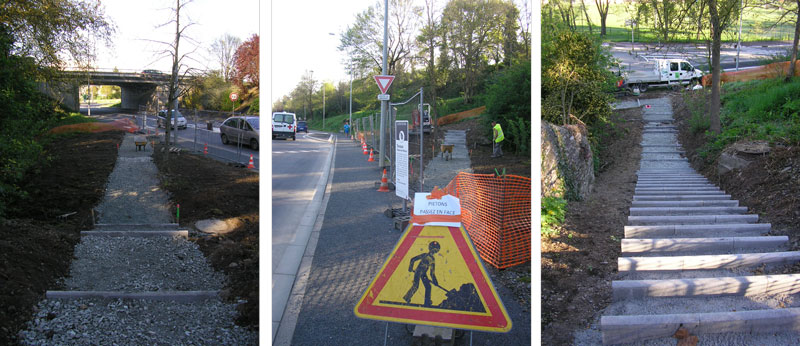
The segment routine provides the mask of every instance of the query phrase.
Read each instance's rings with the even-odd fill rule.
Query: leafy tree
[[[234,71],[234,80],[235,84],[242,88],[246,82],[251,87],[259,88],[259,34],[254,34],[237,49],[234,56],[235,60]]]
[[[711,52],[712,84],[711,97],[711,101],[709,105],[709,112],[710,130],[718,135],[721,131],[720,112],[721,101],[720,100],[720,57],[721,37],[722,33],[732,22],[738,15],[740,8],[740,0],[708,0],[711,29],[711,35],[712,39]]]
[[[606,22],[610,4],[610,0],[595,0],[595,3],[600,16],[600,27],[601,25],[600,33],[601,37],[606,35]]]
[[[498,117],[503,128],[508,129],[508,140],[518,154],[530,154],[531,124],[531,66],[529,60],[501,71],[497,74],[487,89],[486,100],[487,114]]]
[[[350,52],[348,65],[360,72],[382,70],[383,42],[383,31],[384,16],[383,1],[378,1],[372,6],[356,16],[356,22],[341,35],[338,50]],[[387,42],[387,74],[396,75],[397,71],[412,58],[415,51],[415,34],[418,24],[418,19],[421,15],[421,9],[413,4],[413,0],[389,0],[389,12]]]
[[[478,79],[487,61],[487,55],[491,47],[502,43],[503,31],[503,26],[505,22],[505,14],[515,6],[511,3],[499,0],[451,0],[444,9],[442,23],[447,34],[448,47],[453,54],[461,68],[463,78],[462,83],[464,103],[470,103],[478,85]]]
[[[0,23],[4,23],[9,34],[13,36],[16,43],[12,52],[21,56],[29,56],[34,58],[37,64],[52,66],[61,65],[65,53],[75,61],[86,61],[93,50],[88,48],[93,46],[92,36],[99,39],[108,41],[114,31],[113,27],[104,16],[104,10],[99,1],[95,0],[5,0],[0,3]]]
[[[416,37],[420,48],[420,52],[421,59],[425,61],[426,71],[426,80],[427,90],[432,100],[437,100],[438,91],[441,87],[442,79],[440,78],[441,72],[437,70],[436,57],[436,49],[441,45],[443,33],[440,20],[441,16],[441,11],[437,9],[435,0],[425,0],[425,23],[420,31],[420,35]],[[437,115],[436,102],[431,102],[433,109],[433,113]]]
[[[241,39],[226,33],[222,36],[214,41],[211,46],[209,51],[216,60],[220,67],[224,81],[232,81],[233,73],[233,68],[235,61],[234,57],[235,53],[241,44]]]

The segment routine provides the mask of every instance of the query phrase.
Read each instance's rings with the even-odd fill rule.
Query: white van
[[[281,138],[291,138],[296,141],[296,117],[294,113],[280,112],[275,112],[272,116],[272,139]]]

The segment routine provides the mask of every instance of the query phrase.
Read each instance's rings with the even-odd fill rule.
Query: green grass
[[[739,140],[765,140],[772,144],[796,145],[800,143],[800,77],[796,77],[786,84],[782,79],[761,80],[727,83],[723,85],[721,118],[722,128],[721,134],[713,138],[701,152],[706,157],[715,157],[727,146]]]
[[[742,42],[769,41],[787,41],[793,39],[794,31],[794,23],[786,23],[775,25],[780,17],[779,13],[761,8],[746,8],[743,14],[742,23]],[[607,33],[605,41],[616,42],[631,42],[631,28],[625,26],[625,20],[633,16],[627,12],[625,4],[611,4],[607,19]],[[654,43],[661,39],[651,30],[652,24],[644,24],[638,27],[634,35],[634,42]],[[587,2],[587,10],[593,26],[593,33],[599,36],[600,28],[600,16],[593,3]],[[701,33],[701,39],[697,40],[695,36],[696,32],[684,32],[676,35],[671,42],[698,43],[705,43],[702,37],[705,33]],[[723,33],[723,42],[735,42],[738,38],[738,20]],[[577,21],[578,30],[589,32],[589,28],[584,15],[581,11]]]

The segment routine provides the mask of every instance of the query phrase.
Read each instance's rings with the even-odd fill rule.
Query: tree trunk
[[[606,24],[607,12],[606,14],[602,14],[601,12],[601,25],[600,32],[601,36],[605,36],[606,34]]]
[[[711,18],[712,42],[712,87],[709,118],[710,124],[710,130],[716,134],[721,134],[720,109],[720,53],[721,39],[720,20],[717,8],[717,0],[709,0],[709,13]]]
[[[798,46],[798,42],[800,38],[800,0],[796,0],[798,8],[794,38],[792,49],[789,71],[788,75],[786,77],[785,81],[788,82],[792,79],[795,74],[795,66],[797,58]]]

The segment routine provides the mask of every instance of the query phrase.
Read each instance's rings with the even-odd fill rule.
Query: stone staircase
[[[710,342],[720,344],[785,344],[785,341],[769,341],[777,335],[800,330],[800,304],[794,295],[800,292],[800,274],[768,275],[800,260],[800,251],[786,251],[789,239],[785,236],[764,236],[772,229],[769,223],[759,223],[758,215],[747,213],[747,208],[742,206],[691,168],[677,140],[677,130],[672,121],[672,113],[669,98],[642,100],[645,124],[642,141],[643,152],[630,214],[621,245],[621,256],[618,260],[618,279],[612,282],[613,302],[604,312],[600,322],[603,344],[675,344],[674,334],[681,327],[700,337],[701,343]],[[794,335],[786,340],[800,341],[798,334]]]

